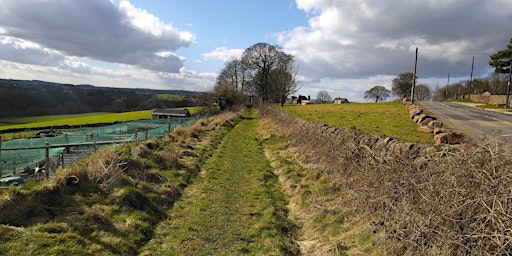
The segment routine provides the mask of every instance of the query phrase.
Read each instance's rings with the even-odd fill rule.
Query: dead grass
[[[487,145],[467,147],[415,145],[353,131],[326,127],[305,122],[272,109],[265,112],[277,132],[275,141],[286,140],[271,150],[277,159],[273,162],[280,171],[280,178],[291,198],[290,211],[302,225],[302,232],[298,239],[304,253],[310,255],[502,255],[512,252],[511,212],[512,182],[509,168],[512,158],[499,146],[492,142]]]

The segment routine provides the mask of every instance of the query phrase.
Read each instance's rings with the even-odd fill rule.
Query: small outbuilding
[[[180,108],[168,108],[164,109],[153,109],[152,112],[152,120],[166,119],[178,117],[190,117],[191,115],[188,109]]]
[[[333,103],[336,104],[340,104],[349,103],[349,102],[347,98],[344,98],[338,97],[334,99]]]

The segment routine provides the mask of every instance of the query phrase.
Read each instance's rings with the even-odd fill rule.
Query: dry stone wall
[[[347,152],[350,152],[350,159],[355,160],[360,159],[362,155],[371,156],[379,163],[394,162],[397,156],[401,158],[420,161],[420,162],[432,157],[437,157],[449,148],[444,149],[431,145],[423,145],[399,141],[398,139],[390,137],[381,137],[357,130],[350,130],[337,127],[332,127],[326,124],[312,123],[285,113],[279,110],[269,108],[263,114],[270,115],[273,120],[286,124],[296,132],[301,133],[299,137],[312,139],[316,140],[316,144],[321,144],[324,146],[334,148],[331,152],[332,156],[337,155],[336,149],[342,149],[346,152],[342,157],[347,158]]]
[[[435,117],[431,115],[426,114],[423,109],[407,100],[407,99],[403,97],[402,102],[409,111],[409,115],[412,120],[419,125],[418,130],[424,132],[433,134],[435,145],[444,144],[449,144],[451,145],[464,143],[464,134],[451,131],[443,129],[443,123]]]

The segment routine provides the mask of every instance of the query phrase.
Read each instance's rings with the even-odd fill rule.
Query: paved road
[[[495,139],[507,143],[508,145],[512,145],[512,114],[508,114],[503,111],[484,110],[479,108],[476,108],[470,104],[426,101],[420,103],[426,111],[439,118],[452,130],[463,132],[474,138],[482,135],[484,139],[491,140]]]

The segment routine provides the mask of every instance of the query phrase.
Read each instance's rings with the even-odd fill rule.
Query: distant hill
[[[202,93],[198,92],[181,90],[157,90],[141,88],[134,89],[126,88],[99,87],[91,85],[79,85],[55,83],[35,80],[16,80],[0,79],[0,118],[66,114],[70,114],[94,112],[121,112],[156,108],[171,107],[182,107],[198,105],[199,103],[197,97]],[[171,100],[157,97],[158,94],[173,94],[182,96],[180,100]]]

